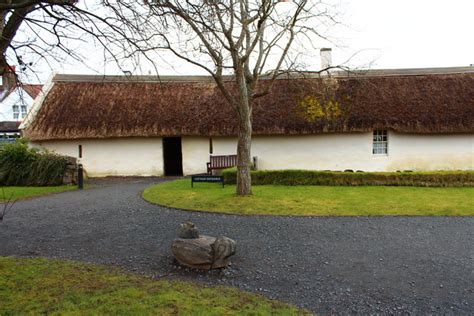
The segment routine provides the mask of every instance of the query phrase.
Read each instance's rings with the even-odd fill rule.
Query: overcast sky
[[[374,67],[379,68],[388,68],[466,66],[474,63],[474,0],[347,0],[348,7],[346,12],[353,30],[345,41],[350,50],[374,48],[378,57]],[[336,50],[335,55],[341,53]]]
[[[339,8],[341,15],[340,20],[345,24],[333,30],[334,43],[326,46],[332,46],[334,64],[342,63],[351,57],[354,53],[360,52],[350,61],[349,66],[360,68],[406,68],[468,66],[474,63],[474,0],[332,0],[340,1]],[[103,66],[100,50],[93,53],[93,48],[87,48],[96,58],[90,57],[88,67],[73,61],[62,65],[56,65],[54,70],[63,73],[105,73],[110,74],[117,73],[118,69],[113,65]],[[176,75],[197,74],[200,72],[191,66],[185,65],[175,68],[162,64],[159,70],[161,75]],[[50,73],[49,67],[41,72],[40,77],[46,79]],[[145,68],[144,75],[149,71]]]

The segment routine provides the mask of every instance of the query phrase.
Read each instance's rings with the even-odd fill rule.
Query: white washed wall
[[[163,175],[163,163],[162,142],[162,138],[121,138],[117,139],[102,139],[84,140],[56,141],[36,142],[32,146],[41,146],[57,153],[78,158],[78,145],[82,145],[82,158],[78,160],[83,164],[84,168],[87,172],[88,176],[94,177],[111,176],[159,176]]]
[[[372,133],[328,134],[300,136],[254,136],[252,144],[252,155],[258,157],[258,165],[259,169],[273,170],[280,169],[343,170],[347,169],[369,171],[424,170],[474,170],[474,134],[446,134],[434,135],[406,134],[396,133],[389,131],[388,156],[372,155]],[[221,137],[213,139],[214,149],[214,154],[236,154],[236,138]]]
[[[404,170],[408,169],[413,170],[474,170],[474,134],[448,134],[430,135],[389,133],[389,155],[386,170]]]
[[[183,174],[186,175],[203,173],[207,172],[206,164],[209,160],[209,138],[203,137],[183,137],[182,140]]]
[[[424,170],[474,170],[474,134],[419,135],[389,132],[388,156],[376,156],[372,154],[372,133],[328,134],[301,136],[254,136],[252,147],[252,155],[258,157],[258,167],[263,170],[290,169],[333,170],[343,170],[347,169],[369,171]],[[162,138],[134,138],[61,141],[53,141],[34,143],[61,154],[77,157],[79,143],[83,148],[82,163],[90,176],[106,176],[110,175],[125,176],[135,175],[144,176],[156,176],[163,175]],[[209,160],[209,137],[182,137],[183,173],[187,175],[206,172],[206,164]],[[236,154],[236,139],[229,137],[213,137],[214,155]]]

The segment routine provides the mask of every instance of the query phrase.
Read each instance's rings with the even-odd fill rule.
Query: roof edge
[[[42,106],[45,99],[54,85],[54,77],[58,74],[52,73],[44,85],[43,85],[41,90],[37,96],[34,100],[30,110],[25,118],[22,122],[19,127],[20,130],[26,129],[35,119]]]
[[[322,73],[315,71],[305,71],[291,73],[287,75],[278,79],[317,78],[330,76],[342,78],[347,77],[374,77],[409,76],[437,75],[450,74],[455,74],[474,73],[474,66],[468,66],[466,67],[450,67],[428,68],[411,68],[389,69],[361,69],[345,70],[335,69],[331,71]],[[153,83],[180,82],[193,82],[214,83],[213,76],[199,75],[167,76],[134,75],[130,76],[124,75],[97,75],[75,74],[61,74],[55,73],[52,78],[52,82],[149,82]],[[233,76],[224,76],[224,80],[232,80]],[[270,78],[262,75],[261,79],[268,79]]]
[[[150,135],[125,135],[103,136],[82,135],[74,136],[37,136],[28,137],[30,141],[35,142],[62,141],[87,140],[98,140],[121,139],[157,138],[170,137],[184,137],[217,138],[221,137],[226,138],[226,137],[237,138],[237,134],[225,134],[221,135],[211,134],[198,134],[162,134]],[[374,130],[380,128],[363,128],[359,129],[354,129],[343,131],[336,131],[304,132],[298,133],[294,132],[286,133],[256,133],[251,137],[292,137],[339,134],[357,134],[370,133]],[[474,132],[473,130],[457,131],[419,131],[413,130],[407,131],[391,128],[385,128],[398,134],[411,135],[472,135]]]

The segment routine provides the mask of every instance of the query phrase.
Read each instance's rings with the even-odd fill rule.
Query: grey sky
[[[466,66],[474,63],[474,1],[470,0],[365,0],[348,0],[346,11],[354,31],[349,33],[346,43],[350,50],[373,48],[379,49],[374,55],[379,57],[374,66],[375,68],[412,67]],[[336,49],[336,54],[340,53]]]
[[[469,0],[340,0],[333,0],[339,2],[340,20],[345,24],[333,29],[332,34],[335,43],[324,45],[333,47],[333,59],[335,64],[339,64],[345,61],[355,53],[360,52],[350,61],[349,66],[360,68],[405,68],[467,66],[474,63],[474,36],[470,33],[474,32],[474,1]],[[88,52],[89,57],[88,68],[74,61],[61,65],[55,65],[54,70],[63,73],[95,73],[118,73],[118,68],[111,64],[103,67],[101,50],[83,46],[82,49]],[[163,75],[203,74],[199,70],[180,61],[171,61],[176,67],[172,67],[163,63],[159,67],[159,71]],[[50,72],[49,68],[41,71],[40,78],[46,79]],[[148,69],[144,68],[143,74],[147,73]]]

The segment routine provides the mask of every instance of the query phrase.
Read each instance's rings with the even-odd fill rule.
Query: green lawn
[[[467,187],[457,188],[396,187],[378,186],[283,186],[269,185],[253,186],[253,196],[247,197],[235,197],[235,185],[226,186],[223,190],[219,184],[199,183],[195,184],[194,188],[190,188],[190,178],[158,184],[146,189],[143,194],[144,198],[152,203],[185,209],[248,215],[286,215],[309,216],[372,216],[395,215],[422,216],[474,216],[474,188]]]
[[[21,259],[9,257],[0,257],[0,315],[36,315],[40,314],[91,315],[213,315],[245,314],[258,315],[293,315],[307,312],[289,305],[227,287],[208,287],[188,282],[164,280],[154,280],[123,272],[116,268],[63,261],[43,259]]]
[[[39,196],[48,194],[55,193],[77,189],[77,186],[69,185],[65,185],[61,186],[39,187],[16,187],[14,186],[0,187],[0,202],[4,202],[3,190],[7,200],[13,194],[12,198],[16,200],[17,199],[21,199]]]

